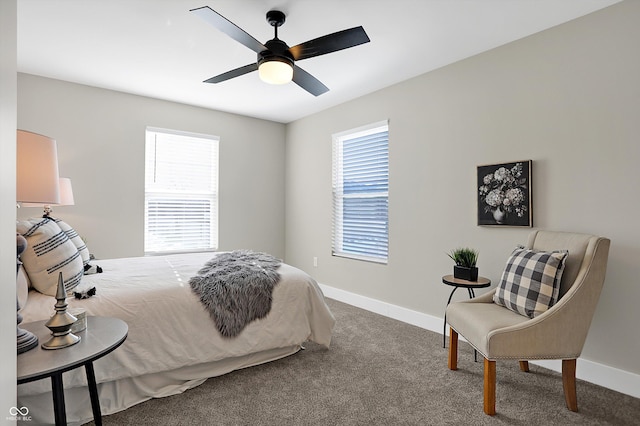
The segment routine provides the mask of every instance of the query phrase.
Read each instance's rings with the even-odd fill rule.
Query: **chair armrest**
[[[494,303],[493,300],[493,296],[496,290],[496,288],[495,288],[485,293],[474,298],[467,300],[459,302],[461,303]]]

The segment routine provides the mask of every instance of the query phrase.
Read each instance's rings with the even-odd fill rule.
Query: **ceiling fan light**
[[[293,75],[293,68],[289,63],[277,60],[269,60],[267,61],[263,61],[259,66],[258,70],[260,79],[267,83],[276,85],[289,83],[292,79]]]

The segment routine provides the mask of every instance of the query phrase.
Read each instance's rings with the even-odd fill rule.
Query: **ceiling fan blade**
[[[248,65],[232,70],[216,76],[210,78],[204,81],[206,83],[217,83],[225,81],[248,73],[254,71],[258,69],[258,65],[255,63],[253,63]]]
[[[320,37],[292,47],[289,50],[296,61],[330,53],[352,47],[369,42],[370,40],[362,26],[359,26]]]
[[[296,65],[294,65],[293,80],[299,86],[313,95],[318,96],[330,90],[327,87],[313,76]]]
[[[265,46],[243,30],[224,17],[207,6],[202,7],[190,10],[191,11],[220,31],[226,34],[235,40],[257,53],[267,49]]]

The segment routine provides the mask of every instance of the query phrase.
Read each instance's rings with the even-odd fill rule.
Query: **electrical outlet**
[[[318,259],[317,257],[313,257],[313,266],[316,267],[318,266]]]

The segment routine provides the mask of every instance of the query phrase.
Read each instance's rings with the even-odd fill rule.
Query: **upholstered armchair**
[[[556,302],[542,312],[528,316],[496,303],[493,296],[501,291],[506,273],[496,289],[471,300],[451,303],[446,310],[447,321],[450,326],[450,340],[448,364],[450,370],[457,370],[457,357],[458,335],[463,336],[484,358],[484,412],[489,415],[495,415],[496,387],[496,360],[518,360],[522,371],[529,371],[528,360],[562,359],[562,378],[567,409],[577,412],[576,377],[576,359],[580,356],[601,291],[605,277],[610,240],[592,235],[562,232],[535,231],[530,234],[524,251],[554,253],[569,251],[559,269],[561,275]],[[510,269],[508,260],[506,270]]]

